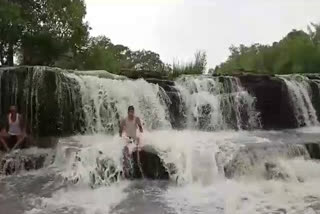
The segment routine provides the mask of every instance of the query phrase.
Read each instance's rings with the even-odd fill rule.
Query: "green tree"
[[[88,35],[88,24],[83,21],[86,14],[86,8],[83,0],[19,0],[24,9],[23,18],[26,23],[23,35],[22,36],[21,47],[23,58],[23,64],[29,64],[54,65],[55,61],[64,56],[70,53],[74,55],[78,53],[83,45],[85,45]]]
[[[319,44],[320,38],[320,28],[318,25],[312,24],[312,28],[309,26],[309,33],[302,31],[293,30],[279,42],[275,42],[271,46],[267,45],[254,44],[248,47],[241,45],[239,47],[231,46],[230,51],[230,55],[227,61],[218,66],[217,72],[222,73],[232,73],[238,71],[244,72],[267,73],[281,74],[290,73],[301,73],[306,72],[308,73],[319,72],[320,60],[320,48]]]
[[[88,24],[83,22],[86,12],[86,8],[83,0],[0,0],[0,60],[1,64],[13,65],[13,54],[20,55],[20,63],[31,65],[54,65],[58,59],[67,55],[77,55],[87,40],[88,34]]]
[[[0,0],[0,57],[0,65],[13,65],[14,53],[22,34],[24,24],[24,21],[21,16],[22,10],[20,6],[17,1]]]
[[[82,53],[80,57],[80,61],[82,62],[82,67],[81,65],[80,69],[89,70],[99,69],[106,70],[113,73],[118,73],[120,70],[120,63],[117,59],[112,48],[115,46],[111,43],[110,39],[104,36],[100,36],[98,37],[94,37],[90,38],[86,48],[84,52]]]
[[[161,61],[160,56],[160,55],[156,53],[151,51],[142,50],[140,51],[136,51],[132,52],[129,59],[131,63],[131,68],[133,68],[137,70],[154,71],[163,71],[165,67],[165,64]]]

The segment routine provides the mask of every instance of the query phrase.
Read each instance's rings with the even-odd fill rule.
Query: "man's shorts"
[[[11,149],[15,146],[18,140],[18,137],[15,135],[9,135],[7,141],[7,146]]]
[[[9,135],[7,140],[7,144],[10,149],[12,149],[16,144],[18,140],[18,136],[14,135]],[[15,148],[18,149],[22,149],[26,148],[26,137],[19,146],[20,147]]]

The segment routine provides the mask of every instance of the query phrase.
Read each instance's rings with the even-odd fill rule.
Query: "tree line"
[[[54,66],[67,69],[90,70],[102,69],[114,73],[120,73],[121,70],[142,70],[168,74],[176,77],[182,73],[195,74],[200,74],[204,72],[206,67],[206,54],[202,51],[196,52],[194,61],[184,64],[179,63],[167,64],[160,59],[160,55],[154,52],[146,50],[142,50],[134,51],[123,45],[117,44],[113,44],[110,39],[105,36],[90,37],[89,32],[90,28],[89,23],[84,21],[86,13],[86,6],[84,0],[0,0],[0,66],[27,65],[35,65]]]
[[[270,45],[254,44],[250,46],[240,45],[239,47],[231,46],[230,49],[230,55],[227,60],[215,68],[215,73],[225,74],[229,74],[241,72],[269,74],[307,73],[315,73],[320,72],[320,25],[312,23],[308,28],[307,32],[299,30],[293,30],[289,33],[281,40]]]

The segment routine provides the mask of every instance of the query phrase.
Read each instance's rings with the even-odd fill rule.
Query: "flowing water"
[[[177,80],[176,84],[179,91],[181,92],[184,106],[186,119],[186,128],[199,128],[207,130],[231,129],[254,128],[259,128],[259,123],[258,114],[255,110],[255,100],[246,90],[242,88],[238,78],[232,77],[226,77],[222,79],[217,78],[203,77],[195,78],[191,76],[186,76]]]
[[[291,104],[294,110],[296,118],[297,121],[299,126],[311,126],[316,125],[318,124],[318,120],[315,109],[314,108],[311,101],[311,95],[310,97],[311,90],[308,78],[301,76],[289,76],[287,77],[282,77],[286,84],[288,89],[289,95],[291,99]]]
[[[158,150],[165,163],[175,163],[176,171],[169,181],[151,181],[145,180],[135,181],[119,180],[112,182],[108,179],[93,188],[91,184],[90,175],[95,172],[100,151],[107,151],[105,153],[117,170],[121,170],[121,154],[123,142],[118,136],[98,135],[78,136],[62,139],[55,151],[56,155],[53,164],[44,169],[3,177],[0,182],[1,189],[0,202],[0,213],[86,213],[90,214],[101,213],[308,213],[319,213],[319,204],[320,190],[318,186],[320,175],[320,164],[314,161],[306,159],[303,155],[289,158],[283,152],[286,148],[271,146],[269,151],[260,151],[265,157],[260,156],[256,157],[249,155],[255,163],[246,173],[229,179],[225,178],[223,167],[237,156],[238,152],[247,144],[284,144],[310,136],[316,140],[318,136],[319,128],[276,132],[256,131],[249,132],[245,131],[238,132],[230,131],[208,132],[196,131],[154,131],[145,133],[143,140],[144,144],[151,144]],[[278,166],[277,172],[282,173],[285,177],[277,176],[270,178],[264,167],[265,162],[272,162]],[[247,157],[247,152],[242,158]]]
[[[260,127],[259,114],[255,109],[255,99],[241,85],[237,78],[232,77],[222,80],[218,78],[197,78],[185,77],[178,80],[174,86],[179,93],[182,124],[181,130],[173,130],[169,109],[173,101],[160,86],[141,80],[134,81],[126,80],[106,79],[93,76],[65,74],[59,79],[60,91],[65,90],[63,78],[71,79],[78,87],[68,90],[68,102],[78,102],[77,108],[83,109],[84,131],[87,134],[61,138],[56,148],[44,150],[30,149],[12,154],[13,163],[22,163],[21,158],[33,154],[47,154],[44,168],[32,171],[24,171],[24,165],[12,175],[0,174],[0,213],[51,214],[71,213],[78,214],[130,213],[134,214],[149,213],[169,214],[192,213],[205,214],[218,213],[234,214],[269,213],[320,213],[320,165],[317,161],[311,160],[303,146],[296,143],[309,142],[318,142],[320,127],[310,127],[293,130],[273,131],[256,130]],[[154,146],[167,169],[173,166],[169,181],[131,180],[123,180],[119,175],[122,170],[122,152],[124,141],[116,135],[119,119],[124,116],[128,105],[135,105],[137,114],[142,118],[146,130],[142,137],[142,144]],[[310,125],[315,125],[317,120],[314,116],[306,94],[297,82],[287,80],[288,88],[294,90],[298,87],[300,92],[292,95],[292,99],[302,100],[308,110],[296,111],[304,121],[310,121]],[[101,172],[101,160],[107,168]],[[81,96],[80,100],[75,98],[79,92]],[[61,97],[61,106],[66,101]]]

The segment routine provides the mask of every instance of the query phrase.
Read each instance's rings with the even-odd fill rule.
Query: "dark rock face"
[[[242,84],[256,99],[256,105],[257,111],[261,112],[261,121],[263,129],[273,129],[296,128],[297,126],[294,114],[290,99],[288,95],[288,90],[284,81],[276,77],[269,76],[243,75],[239,77]]]
[[[135,151],[132,154],[130,159],[124,160],[127,164],[127,168],[119,171],[112,160],[108,158],[103,157],[101,158],[97,157],[97,165],[94,171],[90,172],[91,184],[90,184],[92,188],[103,185],[109,185],[114,182],[122,178],[129,179],[165,179],[165,180],[169,179],[169,173],[167,169],[164,165],[158,154],[153,147],[149,146],[144,146],[139,152]],[[79,181],[78,177],[71,182],[76,183]],[[104,152],[100,152],[101,156]],[[76,161],[81,161],[80,159]]]
[[[312,93],[312,101],[313,107],[315,108],[317,115],[318,120],[320,117],[320,87],[319,89],[320,83],[320,79],[315,79],[315,77],[311,78],[309,77],[311,80],[310,85]]]
[[[311,157],[309,158],[316,159],[320,160],[320,144],[318,143],[306,143],[304,144],[310,156]]]
[[[133,169],[132,178],[138,179],[137,178],[159,179],[169,179],[169,174],[167,170],[164,166],[162,161],[154,149],[150,147],[144,147],[141,151],[137,152],[137,151],[133,152]],[[139,154],[139,158],[138,160],[138,156]]]
[[[165,92],[169,99],[166,104],[168,106],[169,114],[169,121],[171,122],[172,128],[177,129],[178,129],[182,128],[184,123],[185,123],[185,118],[183,114],[184,110],[184,109],[181,108],[184,106],[181,97],[180,92],[173,86],[175,86],[175,82],[167,80],[162,80],[153,78],[144,79],[148,82],[159,85]]]

